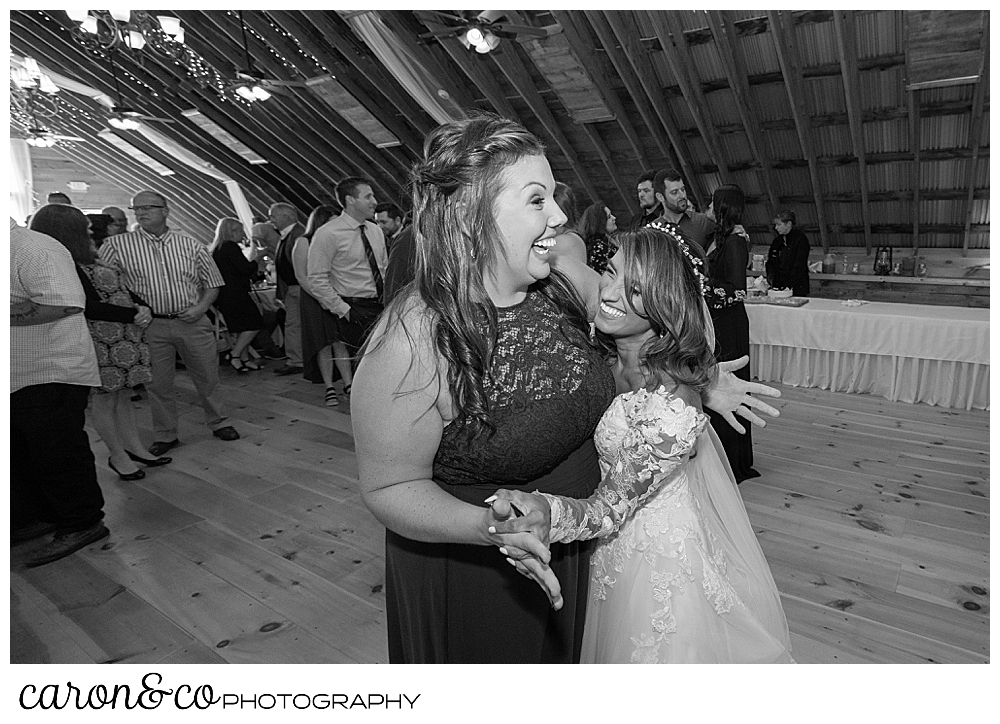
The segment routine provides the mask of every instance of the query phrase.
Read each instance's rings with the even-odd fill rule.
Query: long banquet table
[[[989,409],[989,309],[872,302],[853,307],[845,306],[838,300],[813,298],[801,308],[762,304],[746,304],[750,323],[751,375],[761,381],[838,391],[876,394],[894,401],[915,402],[968,409]]]

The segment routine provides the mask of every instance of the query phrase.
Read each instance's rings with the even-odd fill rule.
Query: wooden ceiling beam
[[[733,182],[717,135],[711,120],[711,115],[700,87],[700,80],[690,61],[682,30],[671,11],[653,10],[645,13],[660,41],[666,61],[680,88],[696,126],[710,156],[718,169],[722,182],[728,184]]]
[[[667,138],[662,132],[651,105],[646,99],[640,83],[626,56],[618,46],[615,35],[603,14],[599,11],[584,11],[584,15],[589,22],[608,58],[636,106],[640,116],[647,128],[662,156],[674,167],[680,166]]]
[[[361,158],[368,160],[370,166],[381,168],[388,178],[394,179],[405,178],[413,159],[419,158],[422,147],[422,138],[416,148],[402,149],[400,157],[386,152],[394,149],[377,149],[365,136],[331,108],[323,103],[316,112],[325,124],[333,126],[358,152]],[[368,104],[358,97],[358,93],[364,94],[351,77],[353,73],[342,70],[342,64],[334,55],[325,43],[321,33],[299,12],[269,11],[270,15],[279,26],[294,36],[305,51],[316,57],[323,66],[337,71],[337,81],[360,102],[367,108]],[[396,164],[395,168],[382,158],[382,153]],[[378,175],[369,171],[365,174],[374,178]],[[378,111],[373,114],[381,119],[382,112]],[[400,138],[402,144],[407,142]],[[321,123],[317,128],[323,128]]]
[[[420,26],[411,13],[389,10],[376,11],[382,20],[394,33],[396,37],[413,58],[417,60],[462,109],[479,109],[475,96],[467,89],[467,83],[454,69],[448,56],[438,43],[426,44],[417,41],[417,37],[427,29]]]
[[[484,95],[495,111],[500,115],[523,125],[523,121],[506,96],[500,85],[487,69],[487,61],[477,54],[469,52],[454,35],[450,37],[437,37],[440,46],[459,68]],[[447,27],[430,19],[430,17],[417,14],[418,19],[432,32],[443,33],[447,31]]]
[[[628,209],[632,207],[634,195],[628,187],[623,182],[619,168],[610,151],[596,129],[595,124],[585,123],[580,125],[588,136],[610,177],[614,182],[624,204],[624,208]]]
[[[695,174],[686,148],[662,94],[662,89],[652,69],[652,64],[647,52],[639,40],[641,35],[631,16],[621,11],[603,11],[603,14],[637,77],[646,97],[650,102],[658,119],[670,142],[677,160],[680,165],[679,169],[686,179],[689,193],[701,202],[707,197],[706,190],[702,186],[701,181]],[[587,11],[589,18],[592,11]]]
[[[110,70],[105,69],[100,58],[71,42],[61,32],[68,32],[55,17],[55,26],[41,22],[41,17],[18,15],[17,21],[11,28],[21,28],[30,38],[23,52],[29,53],[55,67],[72,68],[81,80],[114,96],[114,84]],[[207,138],[203,143],[200,138],[188,136],[174,124],[160,124],[159,131],[179,144],[190,147],[198,154],[241,183],[256,186],[260,182],[255,173],[240,166],[246,162],[230,157],[229,151],[208,144]],[[142,104],[144,110],[151,109],[155,112],[168,116],[179,111],[180,106],[174,106],[169,99],[178,91],[177,79],[165,81],[151,75],[142,67],[134,66],[128,70],[137,78],[175,92],[162,93],[156,98],[146,95]],[[267,174],[273,174],[272,170],[255,167]],[[123,78],[121,82],[128,83],[127,78]],[[279,183],[288,184],[283,178]]]
[[[519,54],[524,50],[517,44],[512,42],[503,44],[488,55],[511,83],[531,109],[549,136],[561,150],[581,185],[591,199],[596,201],[600,195],[584,169],[575,149],[563,132],[545,101],[541,96]]]
[[[584,40],[584,30],[577,14],[561,10],[552,10],[553,16],[562,27],[572,52],[590,77],[602,100],[615,116],[615,120],[625,136],[642,168],[651,169],[652,165],[646,154],[641,141],[620,99],[607,80],[608,69],[600,66],[596,54],[591,51]]]
[[[841,63],[843,84],[853,149],[858,159],[859,183],[866,251],[870,254],[872,247],[871,226],[865,144],[862,125],[860,93],[858,86],[858,76],[856,38],[856,27],[853,10],[836,10],[833,15],[835,34]]]
[[[746,67],[746,61],[734,40],[736,36],[731,18],[726,11],[708,10],[709,24],[716,42],[716,47],[735,98],[738,113],[751,150],[752,157],[759,160],[758,170],[762,186],[767,194],[771,204],[771,212],[775,214],[778,210],[777,185],[772,168],[772,160],[760,129],[760,122],[751,99],[746,75],[741,69]]]
[[[919,91],[915,89],[906,91],[907,101],[908,125],[910,150],[912,154],[912,162],[910,166],[910,184],[912,192],[911,214],[912,222],[912,244],[914,257],[918,252],[920,244],[921,157],[921,109],[917,100]],[[909,31],[909,13],[903,12],[903,31],[904,37],[908,37]],[[909,73],[911,48],[908,43],[904,46],[907,74]]]
[[[972,229],[972,217],[974,206],[975,189],[984,115],[983,108],[986,95],[989,89],[990,66],[989,61],[989,19],[988,14],[983,25],[983,35],[981,40],[982,66],[979,79],[973,93],[973,104],[969,143],[972,153],[967,178],[968,196],[966,200],[966,217],[963,238],[963,255],[967,257]]]
[[[390,72],[382,64],[371,57],[371,51],[365,43],[357,37],[349,24],[334,11],[302,11],[303,15],[323,34],[324,39],[346,59],[354,73],[369,83],[375,91],[382,94],[388,101],[388,109],[395,111],[399,123],[402,127],[411,126],[415,131],[407,129],[406,134],[408,138],[418,141],[415,146],[410,143],[410,148],[422,149],[422,139],[437,124]],[[371,109],[374,114],[379,110],[385,116],[387,103],[380,103],[380,109]]]
[[[316,130],[330,126],[340,131],[361,152],[351,165],[360,169],[362,175],[371,179],[379,191],[394,197],[400,185],[398,179],[406,164],[397,158],[397,166],[383,160],[377,152],[366,152],[371,143],[341,118],[332,116],[330,110],[322,106],[309,89],[302,89],[300,96],[277,95],[275,99],[279,103],[263,102],[253,105],[258,122],[268,127],[273,135],[282,142],[287,150],[279,153],[281,160],[299,159],[292,164],[299,176],[305,176],[317,185],[317,200],[324,203],[334,196],[332,188],[325,187],[310,174],[302,172],[311,167],[316,168],[318,178],[335,181],[345,176],[336,169],[324,169],[315,164],[340,156],[340,152],[330,138]],[[218,28],[214,35],[217,44],[223,36],[235,40],[228,30],[219,26],[213,18],[207,18],[203,23]],[[272,75],[279,76],[279,71],[270,58],[262,59],[258,56],[253,59]],[[293,143],[288,129],[295,129],[302,140],[307,141],[313,152]],[[205,52],[211,57],[213,50],[205,48]],[[372,165],[366,164],[364,159],[372,160]]]
[[[769,16],[757,16],[734,22],[734,37],[748,37],[765,33],[770,29],[771,20]],[[827,10],[811,10],[807,11],[795,11],[790,14],[795,25],[804,25],[831,22],[832,18],[832,12]],[[714,34],[710,27],[685,30],[683,34],[687,45],[691,46],[711,42]]]
[[[815,154],[813,150],[805,103],[800,86],[800,64],[791,18],[787,18],[786,27],[782,23],[784,14],[778,11],[768,11],[773,40],[782,73],[785,78],[785,86],[803,154],[808,162],[820,233],[824,253],[829,252],[830,242],[823,205],[822,188]]]

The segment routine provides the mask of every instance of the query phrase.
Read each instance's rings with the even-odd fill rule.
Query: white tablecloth
[[[756,304],[745,305],[750,320],[751,374],[759,380],[839,391],[877,394],[896,401],[917,402],[969,409],[989,409],[989,310],[967,308],[871,302],[858,307],[844,307],[839,300],[815,299],[798,308]]]

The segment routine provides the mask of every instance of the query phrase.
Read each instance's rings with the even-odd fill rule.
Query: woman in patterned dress
[[[610,238],[617,230],[616,218],[612,213],[609,208],[599,201],[586,209],[581,216],[576,230],[584,240],[587,252],[587,264],[599,274],[603,273],[608,260],[614,255],[618,245]]]
[[[146,447],[140,438],[131,399],[132,387],[151,381],[150,353],[143,332],[152,320],[149,306],[126,288],[121,271],[98,259],[95,246],[89,234],[89,220],[80,210],[70,206],[53,204],[42,207],[32,218],[31,228],[57,239],[71,252],[87,299],[85,313],[95,347],[102,383],[92,396],[92,423],[109,450],[109,467],[124,480],[135,480],[146,476],[136,463],[148,466],[164,465],[171,461],[169,457],[149,458],[135,451],[145,451]]]

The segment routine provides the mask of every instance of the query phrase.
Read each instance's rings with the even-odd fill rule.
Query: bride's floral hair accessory
[[[689,243],[683,236],[676,225],[664,223],[659,221],[655,221],[649,224],[645,227],[654,229],[663,233],[675,240],[680,250],[689,261],[699,284],[700,289],[703,296],[706,294],[708,288],[707,279],[704,270],[704,260],[692,253]]]

